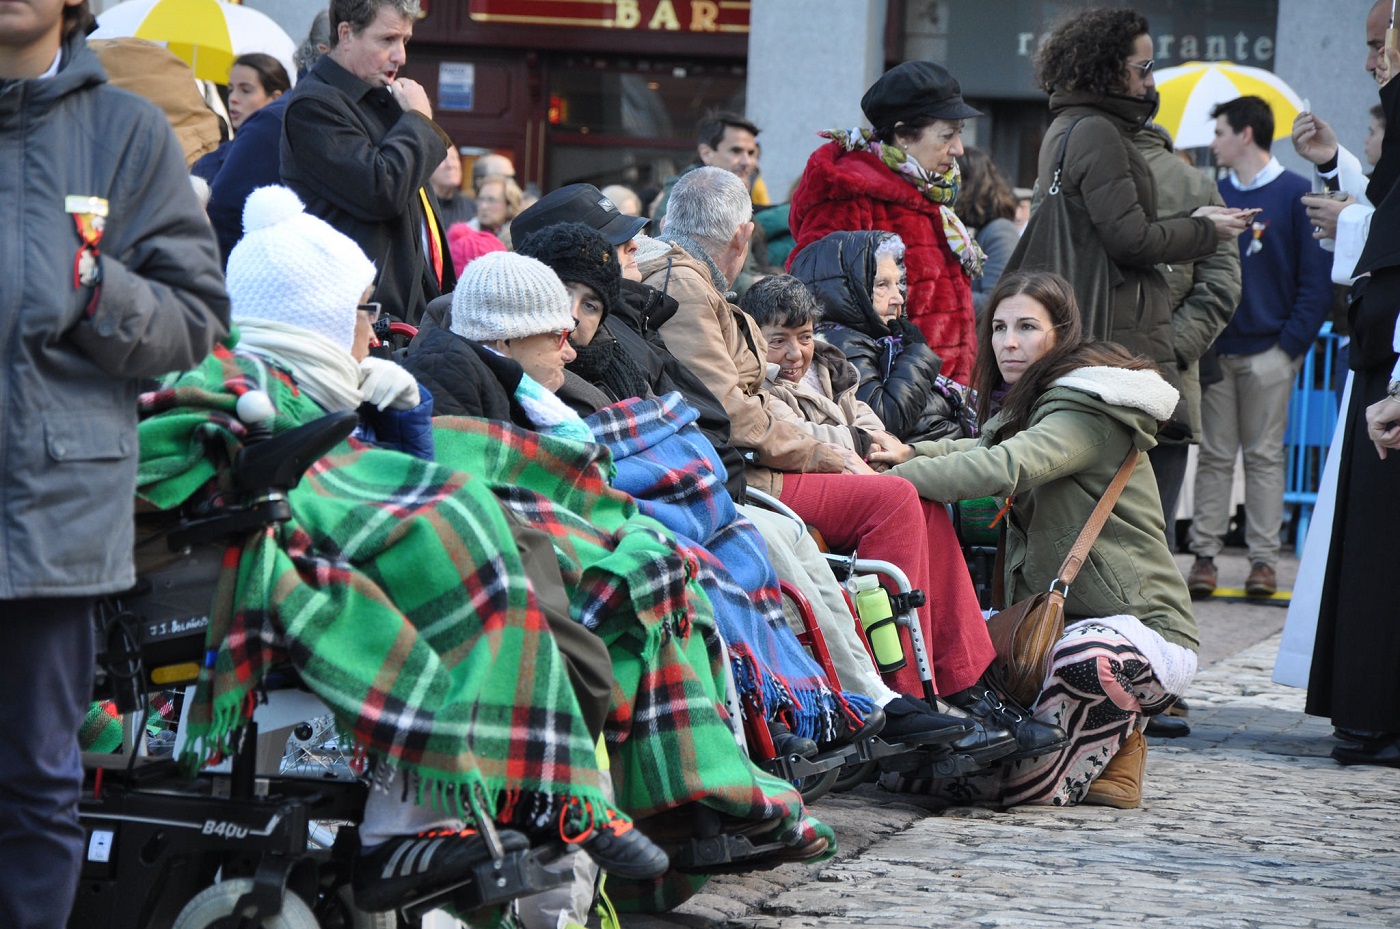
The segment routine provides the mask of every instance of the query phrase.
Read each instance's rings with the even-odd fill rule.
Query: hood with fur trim
[[[1107,366],[1095,366],[1078,368],[1053,382],[1052,387],[1068,387],[1097,396],[1106,403],[1138,409],[1158,420],[1169,420],[1179,398],[1179,392],[1155,371],[1129,369]]]
[[[1149,370],[1134,370],[1108,366],[1080,367],[1056,380],[1035,403],[1031,416],[1032,423],[1056,409],[1066,407],[1084,409],[1114,418],[1134,432],[1134,445],[1144,451],[1156,446],[1159,424],[1169,419],[1180,394],[1156,372]]]

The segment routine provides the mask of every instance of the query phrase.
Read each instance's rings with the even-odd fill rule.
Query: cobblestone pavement
[[[789,866],[764,874],[718,878],[676,912],[660,917],[623,917],[626,929],[678,926],[790,929],[825,927],[1053,927],[1169,925],[1182,929],[1309,927],[1400,927],[1400,827],[1395,812],[1400,770],[1340,767],[1327,756],[1334,742],[1327,722],[1302,714],[1303,693],[1270,682],[1277,634],[1203,670],[1190,690],[1192,736],[1150,744],[1143,809],[1122,811],[1093,807],[996,812],[961,807],[933,814],[914,797],[886,793],[871,785],[817,802],[813,811],[837,830],[843,854],[820,868]]]

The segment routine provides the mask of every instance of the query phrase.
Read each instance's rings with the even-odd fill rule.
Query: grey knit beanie
[[[483,342],[517,339],[539,334],[573,329],[572,301],[565,286],[549,267],[536,259],[510,252],[493,252],[481,256],[470,263],[458,280],[453,294],[450,327],[453,332],[472,341]]]

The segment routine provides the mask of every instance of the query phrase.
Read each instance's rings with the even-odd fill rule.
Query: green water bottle
[[[877,669],[882,673],[891,673],[904,667],[907,662],[900,639],[889,596],[875,575],[857,575],[852,578],[851,585],[855,591],[856,610],[874,658]]]

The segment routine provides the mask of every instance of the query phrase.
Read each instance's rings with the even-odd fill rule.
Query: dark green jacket
[[[991,418],[979,439],[946,440],[915,444],[915,457],[889,472],[910,480],[924,498],[949,501],[991,496],[1015,498],[1007,519],[1005,580],[1008,604],[1046,589],[1131,446],[1145,452],[1156,445],[1157,424],[1177,406],[1177,392],[1154,372],[1097,367],[1081,368],[1060,379],[1036,401],[1028,428],[1003,440],[1001,416]],[[1066,603],[1067,617],[1088,618],[1130,614],[1169,641],[1196,650],[1199,638],[1184,581],[1166,545],[1161,504],[1150,463],[1144,454],[1070,590]]]
[[[1190,423],[1193,444],[1202,435],[1199,361],[1231,319],[1242,292],[1239,248],[1235,239],[1221,238],[1212,254],[1194,262],[1177,262],[1159,267],[1168,285],[1176,363],[1180,376],[1183,409]],[[1159,210],[1167,215],[1187,213],[1203,205],[1225,206],[1217,185],[1200,170],[1187,166],[1176,156],[1165,130],[1152,124],[1132,137],[1136,148],[1143,155],[1156,182]]]
[[[1155,111],[1156,101],[1079,91],[1056,91],[1050,95],[1050,108],[1054,117],[1040,148],[1038,186],[1043,193],[1051,180],[1065,135],[1069,133],[1060,188],[1075,229],[1093,229],[1097,236],[1086,239],[1089,248],[1103,248],[1109,262],[1112,286],[1107,305],[1085,305],[1083,296],[1099,290],[1085,277],[1101,267],[1089,256],[1072,249],[1055,266],[1030,248],[1035,240],[1028,231],[1007,265],[1006,272],[1025,268],[1047,268],[1067,278],[1080,296],[1086,337],[1113,341],[1154,360],[1174,387],[1179,381],[1174,349],[1172,314],[1167,285],[1158,268],[1160,264],[1194,260],[1210,255],[1219,240],[1211,220],[1186,216],[1161,218],[1155,181],[1132,140]],[[1186,437],[1186,411],[1178,410],[1168,431]]]

